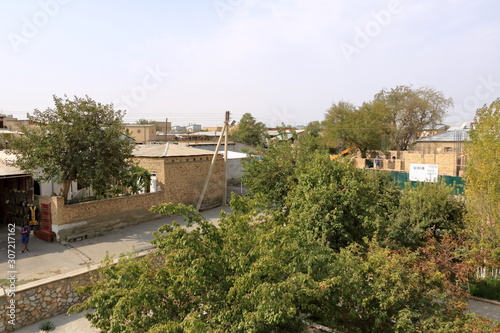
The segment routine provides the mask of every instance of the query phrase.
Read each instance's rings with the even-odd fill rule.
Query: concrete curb
[[[472,300],[473,300],[477,301],[491,304],[495,305],[500,306],[500,302],[493,300],[483,298],[474,296],[469,296],[468,298]]]

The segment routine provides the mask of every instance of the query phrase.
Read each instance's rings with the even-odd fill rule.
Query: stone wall
[[[82,302],[85,298],[77,294],[77,287],[88,285],[92,282],[92,279],[98,277],[98,270],[101,264],[93,264],[86,268],[80,269],[67,273],[21,285],[16,287],[15,282],[11,288],[0,289],[0,332],[10,332],[21,328],[58,315],[66,313],[72,305]],[[137,258],[144,257],[148,252],[144,251],[137,254]],[[116,259],[112,262],[116,263],[119,259]]]
[[[96,274],[97,265],[92,266],[94,267],[81,269],[76,271],[14,287],[7,288],[4,290],[0,290],[0,332],[10,332],[20,328],[67,312],[70,306],[82,301],[84,299],[76,293],[76,286],[83,286],[90,283],[92,274]]]

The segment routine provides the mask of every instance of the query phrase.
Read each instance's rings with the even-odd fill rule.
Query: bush
[[[470,291],[471,295],[484,298],[493,300],[500,301],[500,279],[488,278],[484,280],[480,280],[470,284]]]
[[[44,321],[46,322],[42,322],[39,326],[39,329],[42,331],[47,331],[52,330],[55,326],[53,322],[49,321]]]

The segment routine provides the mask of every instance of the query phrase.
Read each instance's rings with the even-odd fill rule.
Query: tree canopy
[[[344,148],[357,147],[364,157],[368,151],[384,151],[390,149],[406,150],[417,137],[418,133],[428,126],[434,125],[440,122],[445,114],[447,108],[452,105],[452,100],[444,97],[443,93],[431,88],[424,87],[416,88],[409,86],[398,86],[392,89],[384,89],[375,95],[373,100],[363,103],[359,108],[352,103],[341,101],[333,104],[327,111],[323,123],[325,144],[333,148]]]
[[[44,111],[36,110],[32,114],[28,114],[28,119],[32,125],[24,126],[20,130],[22,134],[13,140],[11,148],[17,159],[14,163],[27,172],[36,173],[39,180],[48,181],[52,179],[63,184],[63,195],[66,200],[71,182],[76,181],[84,187],[91,186],[96,194],[103,194],[113,179],[125,169],[130,168],[130,158],[134,145],[133,141],[125,136],[125,128],[122,121],[124,114],[121,110],[114,110],[113,105],[98,103],[87,96],[83,98],[75,96],[72,101],[66,95],[64,99],[54,95],[53,99],[55,104],[55,108],[48,108]]]
[[[330,147],[340,147],[344,149],[352,147],[357,147],[361,152],[364,157],[369,150],[384,150],[388,148],[387,144],[384,140],[389,131],[385,109],[381,108],[381,103],[366,102],[359,108],[350,103],[341,101],[332,105],[327,111],[323,122],[324,134],[324,142]]]
[[[232,140],[233,140],[253,146],[257,146],[265,144],[265,139],[267,135],[267,129],[265,125],[261,122],[257,122],[255,118],[249,113],[245,113],[242,117],[236,128],[231,132],[231,136]]]
[[[403,150],[407,150],[409,146],[417,137],[418,132],[423,130],[425,127],[435,125],[442,121],[443,118],[446,114],[446,110],[454,104],[451,98],[446,98],[443,93],[432,88],[428,87],[413,88],[412,86],[402,85],[391,89],[383,89],[375,95],[374,101],[382,103],[391,126],[391,141],[394,149]]]
[[[467,283],[473,272],[471,247],[463,231],[464,205],[442,184],[430,184],[400,190],[382,171],[357,169],[346,160],[330,161],[326,150],[314,140],[316,123],[305,137],[295,137],[294,144],[284,140],[272,141],[267,148],[260,147],[245,162],[244,184],[250,189],[247,197],[232,196],[230,213],[221,212],[218,226],[209,223],[190,206],[163,204],[152,209],[159,214],[183,215],[186,225],[176,224],[162,226],[155,234],[156,251],[143,258],[122,258],[117,265],[106,264],[91,285],[81,288],[80,292],[87,297],[81,304],[72,307],[71,311],[94,310],[85,314],[94,326],[106,332],[301,332],[312,321],[342,332],[426,332],[451,333],[500,332],[500,327],[489,320],[466,313]]]
[[[466,193],[468,212],[468,225],[474,238],[478,243],[479,249],[485,252],[488,263],[494,266],[500,266],[500,98],[488,105],[478,109],[476,113],[474,128],[469,131],[470,141],[466,143],[467,165],[466,174]]]
[[[70,308],[71,312],[94,309],[86,314],[92,325],[106,332],[147,332],[151,333],[192,332],[302,332],[308,323],[317,322],[343,332],[479,332],[496,332],[498,327],[489,327],[492,322],[463,313],[466,293],[462,289],[466,272],[453,242],[440,244],[435,241],[416,253],[408,249],[390,250],[370,241],[362,246],[355,243],[336,251],[280,211],[264,209],[259,200],[233,196],[231,206],[233,213],[222,213],[218,227],[208,222],[192,208],[181,205],[163,204],[152,209],[162,214],[184,215],[187,226],[197,223],[190,231],[178,223],[162,226],[155,234],[156,251],[143,258],[123,258],[114,266],[108,261],[91,284],[80,289],[81,294],[87,296],[83,302]]]

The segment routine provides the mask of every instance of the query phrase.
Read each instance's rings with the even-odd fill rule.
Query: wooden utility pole
[[[168,118],[166,118],[165,123],[165,141],[169,140],[167,139],[168,137]]]
[[[225,118],[225,120],[222,132],[217,144],[207,176],[199,199],[196,207],[196,211],[199,211],[200,208],[210,180],[215,165],[216,159],[220,145],[221,142],[224,135],[227,135],[229,118],[229,111],[226,111]],[[224,185],[224,191],[226,191],[226,185]],[[224,198],[225,200],[226,195],[224,193]],[[224,206],[226,204],[224,200]],[[224,172],[225,170],[225,165],[224,166]],[[225,160],[224,159],[224,164],[225,164]],[[226,146],[227,148],[227,143]],[[225,154],[226,156],[226,151]],[[224,178],[225,180],[225,175]]]
[[[223,134],[225,139],[224,146],[224,186],[223,201],[223,205],[227,205],[227,161],[228,143],[229,123],[229,118],[230,114],[229,111],[226,111],[225,120],[224,127],[225,125],[225,133],[223,130]]]

